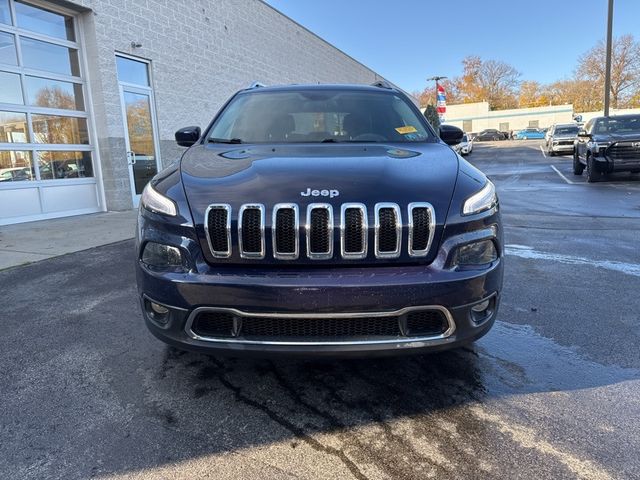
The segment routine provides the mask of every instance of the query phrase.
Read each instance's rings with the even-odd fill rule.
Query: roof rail
[[[260,82],[255,82],[251,84],[247,89],[259,88],[266,87],[266,85]]]
[[[383,80],[379,80],[371,84],[371,86],[388,89],[393,89],[393,88],[388,82]]]

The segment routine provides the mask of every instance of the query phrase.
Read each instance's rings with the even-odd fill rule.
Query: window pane
[[[53,179],[76,178],[93,177],[93,171],[90,152],[56,151],[37,151],[37,156],[41,180]]]
[[[22,88],[20,82],[20,76],[17,74],[6,72],[0,72],[0,85],[2,86],[0,89],[0,103],[4,103],[23,104]]]
[[[140,85],[149,86],[148,69],[148,65],[145,63],[122,57],[116,56],[118,76],[118,81]]]
[[[3,63],[13,65],[17,65],[17,61],[16,50],[15,46],[14,35],[9,34],[4,32],[0,32],[0,63]]]
[[[0,0],[0,23],[8,24],[12,24],[11,19],[9,7],[8,0]]]
[[[70,75],[79,76],[79,70],[77,50],[37,40],[21,37],[22,54],[24,66],[36,69],[43,70]]]
[[[0,112],[0,143],[27,143],[28,141],[27,117],[25,113],[3,112]]]
[[[82,92],[82,86],[78,84],[37,77],[26,76],[26,86],[29,104],[43,107],[76,110],[84,110],[84,106]]]
[[[34,114],[32,117],[33,130],[35,143],[68,144],[89,144],[86,118],[80,118],[46,115],[38,115]]]
[[[18,181],[35,180],[35,176],[32,165],[30,152],[26,151],[0,151],[0,185],[5,184],[5,182]]]
[[[75,41],[75,37],[73,29],[73,19],[71,17],[56,13],[37,7],[18,2],[16,2],[15,7],[18,27],[59,38]]]

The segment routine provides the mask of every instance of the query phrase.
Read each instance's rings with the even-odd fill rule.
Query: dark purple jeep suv
[[[329,85],[252,86],[233,95],[202,134],[199,127],[187,127],[175,133],[178,144],[189,147],[178,162],[156,175],[143,192],[139,214],[136,250],[137,282],[145,321],[154,336],[179,348],[213,353],[250,354],[363,355],[434,351],[461,346],[486,334],[495,320],[503,278],[503,243],[498,201],[493,183],[448,147],[461,141],[462,130],[444,125],[438,135],[406,95],[382,82],[371,86]]]

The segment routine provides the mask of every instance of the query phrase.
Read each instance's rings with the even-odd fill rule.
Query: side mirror
[[[189,147],[196,143],[199,139],[201,135],[201,131],[200,127],[196,126],[192,126],[179,129],[175,134],[175,139],[178,145],[185,147]]]
[[[590,137],[590,136],[586,131],[585,129],[579,129],[577,136],[580,137]]]
[[[441,125],[439,131],[441,140],[443,141],[448,145],[455,145],[461,143],[464,133],[460,128],[450,125]]]

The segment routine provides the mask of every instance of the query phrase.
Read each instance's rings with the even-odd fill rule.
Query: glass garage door
[[[73,16],[17,0],[0,0],[0,113],[0,225],[52,217],[101,211],[93,161],[93,148],[90,141],[84,82],[82,74],[77,27]]]

